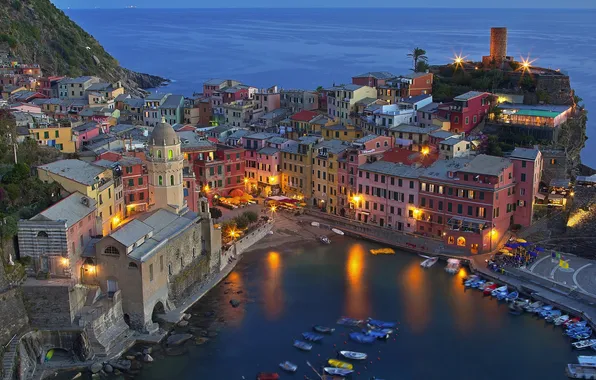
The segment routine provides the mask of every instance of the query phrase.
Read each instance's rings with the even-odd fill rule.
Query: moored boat
[[[484,287],[483,292],[484,295],[486,296],[491,295],[492,292],[496,289],[497,289],[498,285],[496,284],[491,284],[493,285],[488,285]]]
[[[554,307],[551,305],[545,305],[541,307],[536,309],[534,312],[540,315],[540,314],[548,312],[553,310]]]
[[[553,321],[555,325],[559,326],[563,324],[565,322],[570,318],[569,315],[563,315],[557,318]]]
[[[324,244],[331,244],[331,243],[330,239],[326,236],[325,235],[321,235],[320,237],[319,235],[319,240]]]
[[[312,344],[303,341],[297,340],[295,340],[293,344],[293,346],[301,350],[306,351],[311,351],[312,347]]]
[[[587,340],[583,340],[576,342],[571,343],[573,348],[578,349],[584,349],[596,345],[596,339],[589,339]]]
[[[380,249],[371,249],[370,252],[374,255],[384,254],[387,255],[395,254],[395,251],[391,248],[382,248]]]
[[[548,311],[543,314],[540,314],[542,318],[543,318],[547,321],[550,322],[557,318],[562,314],[560,310],[550,310],[552,311]]]
[[[313,325],[313,330],[320,333],[326,334],[330,334],[334,332],[335,330],[336,329],[324,326],[319,325],[315,325],[314,327]]]
[[[296,372],[298,366],[294,364],[289,361],[286,361],[279,364],[280,368],[281,368],[286,371],[291,372]]]
[[[488,282],[487,282],[478,287],[478,289],[484,291],[486,288],[491,286],[494,285],[494,282],[490,281]]]
[[[461,265],[461,264],[460,260],[451,258],[449,260],[448,258],[448,263],[446,267],[445,266],[445,271],[451,274],[455,274],[459,272]]]
[[[306,340],[314,342],[317,342],[323,339],[323,335],[318,334],[311,332],[304,332],[303,334],[302,332],[302,337]]]
[[[591,366],[596,367],[596,356],[578,356],[578,363],[579,363],[586,366]]]
[[[362,333],[357,332],[353,332],[349,334],[350,339],[351,339],[359,343],[373,343],[377,338],[373,336],[369,335],[366,335]]]
[[[506,285],[499,287],[491,291],[491,295],[492,297],[496,297],[499,294],[505,293],[505,295],[507,294],[507,290],[508,290]]]
[[[537,302],[529,303],[528,305],[524,306],[524,309],[529,312],[532,312],[539,308],[540,308],[543,306],[543,302],[539,301],[535,301]]]
[[[257,374],[256,380],[277,380],[280,378],[279,374],[275,373],[263,373],[264,372]]]
[[[341,376],[343,377],[348,375],[354,372],[353,370],[339,368],[329,367],[324,367],[324,370],[327,374]]]
[[[523,310],[522,309],[521,307],[512,303],[512,304],[509,305],[509,313],[513,315],[521,315]]]
[[[365,353],[350,351],[340,351],[339,354],[345,358],[353,360],[363,360],[367,359],[367,354]]]
[[[568,327],[577,323],[581,321],[580,318],[576,317],[573,317],[565,322],[564,325],[566,327]]]
[[[510,293],[505,297],[505,301],[507,302],[511,302],[514,301],[519,297],[519,293],[516,291],[514,291]]]
[[[376,330],[372,329],[368,330],[363,328],[362,333],[366,335],[372,336],[378,339],[387,339],[389,338],[389,334],[380,330]]]
[[[473,283],[471,287],[475,289],[477,289],[484,285],[484,283],[487,281],[485,280],[481,279]]]
[[[429,258],[423,261],[420,265],[425,268],[429,268],[433,266],[439,259],[438,257],[431,257],[433,258]]]
[[[396,324],[395,322],[390,322],[372,319],[373,318],[368,318],[367,321],[368,324],[375,327],[382,328],[393,328],[397,325]]]
[[[338,319],[337,324],[348,326],[357,326],[363,323],[365,321],[347,317],[340,317],[342,318]]]
[[[333,367],[347,369],[351,370],[353,369],[353,365],[350,363],[335,359],[329,359],[328,362],[329,365]]]
[[[393,329],[387,328],[381,328],[373,326],[369,324],[367,324],[367,328],[370,330],[372,330],[384,333],[385,334],[391,334],[395,331]]]
[[[580,364],[568,364],[566,369],[566,373],[569,378],[576,379],[596,379],[596,368]]]

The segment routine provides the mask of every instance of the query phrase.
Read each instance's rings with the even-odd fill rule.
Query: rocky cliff
[[[12,55],[18,57],[21,61],[40,64],[45,74],[74,76],[83,75],[94,75],[102,78],[107,81],[121,80],[124,86],[134,92],[139,92],[138,89],[157,87],[166,80],[152,75],[133,72],[120,66],[117,60],[107,53],[97,40],[82,29],[65,14],[54,6],[49,0],[0,0],[0,46],[0,50],[9,49]]]

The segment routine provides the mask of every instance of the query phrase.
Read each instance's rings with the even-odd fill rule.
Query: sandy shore
[[[255,250],[272,249],[280,246],[297,242],[314,242],[318,241],[318,236],[328,231],[324,231],[306,224],[301,223],[301,219],[293,215],[289,215],[284,213],[278,213],[275,216],[273,229],[272,227],[273,234],[267,236],[262,239],[251,247],[247,252]]]

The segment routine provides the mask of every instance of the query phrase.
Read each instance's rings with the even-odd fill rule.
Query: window
[[[526,168],[527,164],[527,162],[526,161],[522,161],[521,163],[521,167],[524,168]]]
[[[550,160],[550,164],[553,165],[557,164],[556,163],[556,158],[555,160],[554,158]]]
[[[174,177],[172,174],[170,177],[170,185],[173,186],[174,186]]]
[[[140,193],[139,194],[139,198],[140,200],[144,200],[144,193],[142,192]]]
[[[477,217],[479,217],[484,218],[486,215],[486,209],[483,207],[478,207],[477,210]]]
[[[103,203],[103,198],[101,193],[99,196],[99,202],[101,206]]]
[[[104,249],[104,254],[109,255],[118,256],[120,255],[119,251],[116,247],[112,246],[109,246]]]
[[[163,186],[163,177],[160,175],[158,178],[158,184],[159,186]]]
[[[525,188],[521,188],[520,191],[520,196],[525,196]]]
[[[40,238],[48,238],[48,234],[44,231],[40,231],[37,233],[37,237]]]
[[[462,214],[463,212],[463,206],[460,204],[458,204],[457,207],[457,212],[458,214]]]
[[[58,138],[59,138],[59,132],[57,129],[55,132],[55,137]]]
[[[171,150],[168,150],[168,160],[173,160],[173,150],[169,149]]]
[[[408,201],[408,203],[413,204],[414,202],[414,196],[413,194],[409,194]]]
[[[138,185],[143,185],[143,178],[141,177],[139,178],[138,179]]]
[[[438,204],[438,210],[441,211],[443,210],[443,201],[439,201]]]
[[[132,187],[133,185],[134,187],[134,179],[129,179],[128,182],[128,186]]]
[[[45,131],[44,134],[44,139],[49,139],[49,132]]]
[[[484,200],[485,198],[484,194],[485,194],[484,192],[480,192],[478,193],[479,197],[480,200]]]
[[[128,267],[130,269],[138,269],[138,265],[137,264],[133,262],[129,262]],[[152,264],[150,267],[150,272],[152,272]]]
[[[472,216],[473,214],[473,208],[472,206],[468,206],[467,212],[468,216]]]
[[[129,202],[134,202],[134,194],[129,194]]]
[[[461,247],[465,247],[466,245],[466,241],[464,237],[458,237],[457,241],[457,245]]]
[[[453,236],[449,236],[448,239],[448,244],[454,244],[455,242],[455,238]]]
[[[410,189],[414,189],[414,181],[410,181],[409,187]]]
[[[465,118],[465,125],[468,125],[469,123],[469,118],[467,115]]]
[[[161,150],[157,150],[156,153],[156,157],[161,159],[162,158],[162,154]]]
[[[521,180],[522,182],[526,182],[526,175],[527,174],[523,173],[521,175]]]
[[[420,203],[421,207],[425,207],[426,205],[426,198],[422,197],[420,200]]]

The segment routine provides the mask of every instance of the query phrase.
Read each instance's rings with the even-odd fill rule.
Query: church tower
[[[181,152],[181,144],[178,136],[170,124],[166,123],[163,117],[162,121],[154,128],[149,137],[148,146],[149,151],[147,156],[149,185],[149,200],[152,208],[168,208],[172,211],[179,213],[186,208],[186,203],[184,199],[183,186],[183,156]]]

